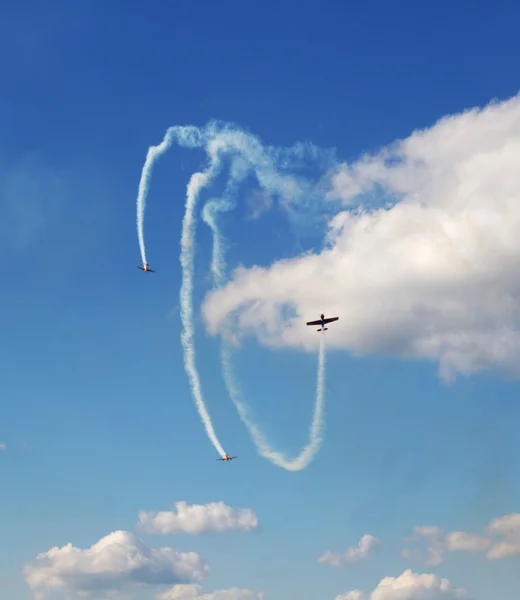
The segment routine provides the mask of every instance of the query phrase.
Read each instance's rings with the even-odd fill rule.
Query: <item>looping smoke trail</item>
[[[274,464],[289,471],[297,471],[305,469],[310,463],[316,454],[322,442],[322,436],[324,416],[325,384],[325,341],[321,335],[318,362],[316,399],[313,416],[309,432],[309,442],[295,458],[289,459],[282,453],[273,449],[254,421],[250,417],[246,404],[241,399],[241,395],[232,368],[232,355],[230,343],[223,340],[221,358],[225,382],[229,393],[242,421],[248,430],[260,454]]]
[[[223,285],[225,278],[225,265],[222,235],[216,221],[219,212],[232,210],[236,204],[233,198],[240,184],[251,170],[255,174],[261,187],[271,194],[278,194],[288,205],[295,201],[301,201],[312,192],[313,188],[308,182],[280,173],[275,165],[280,165],[283,169],[303,161],[309,155],[313,160],[328,159],[328,153],[323,153],[309,144],[298,144],[292,149],[264,148],[257,138],[226,124],[211,121],[204,129],[193,127],[169,127],[161,145],[150,147],[142,171],[137,202],[137,227],[142,259],[146,263],[146,255],[143,231],[144,213],[153,165],[160,156],[167,151],[175,139],[182,146],[194,148],[205,148],[211,165],[203,172],[193,174],[187,187],[186,211],[183,220],[181,245],[182,284],[180,293],[181,315],[183,327],[181,338],[184,350],[184,362],[196,406],[210,440],[221,455],[225,453],[216,435],[204,401],[198,372],[196,368],[193,324],[193,284],[195,229],[195,211],[201,190],[212,182],[221,169],[221,155],[229,155],[231,159],[229,179],[223,198],[211,200],[203,207],[203,218],[213,231],[213,252],[211,268],[215,285]],[[264,436],[248,414],[247,408],[242,400],[231,366],[231,347],[224,334],[222,340],[221,359],[224,377],[229,394],[261,455],[281,467],[291,471],[301,470],[309,464],[321,444],[323,425],[325,369],[325,348],[323,336],[320,341],[316,398],[314,414],[310,429],[310,441],[297,457],[291,460],[271,448]]]

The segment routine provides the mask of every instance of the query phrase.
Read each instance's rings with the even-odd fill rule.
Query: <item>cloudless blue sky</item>
[[[139,510],[167,510],[177,500],[199,503],[218,501],[254,509],[262,524],[262,533],[145,538],[151,544],[196,551],[212,562],[207,589],[238,585],[268,591],[272,600],[318,600],[355,588],[371,590],[384,575],[399,575],[408,565],[392,547],[417,524],[433,523],[448,529],[481,530],[493,517],[518,510],[518,383],[482,376],[440,384],[435,364],[331,355],[328,362],[327,433],[323,448],[306,471],[285,473],[259,457],[226,396],[219,369],[217,342],[206,337],[197,316],[198,359],[214,423],[227,451],[241,459],[222,466],[206,438],[192,401],[182,363],[178,298],[180,284],[179,239],[186,183],[203,159],[202,153],[175,148],[157,165],[146,216],[147,248],[156,275],[146,277],[134,268],[140,261],[135,228],[135,198],[147,147],[160,142],[168,125],[203,124],[213,118],[235,122],[270,144],[287,146],[304,139],[322,147],[335,147],[341,159],[350,160],[432,124],[441,116],[517,94],[520,8],[509,2],[362,2],[281,0],[262,2],[56,0],[47,2],[5,0],[0,7],[0,185],[2,309],[0,403],[0,441],[8,445],[0,460],[0,596],[13,600],[30,598],[19,573],[24,563],[50,548],[70,542],[83,549],[115,529],[132,529]],[[315,357],[296,352],[273,353],[249,343],[238,359],[248,396],[263,427],[281,449],[295,453],[305,442],[315,386]],[[436,571],[487,600],[515,600],[518,581],[511,562],[496,565],[456,556]],[[343,551],[367,531],[390,542],[375,561],[338,572],[315,561],[326,550]],[[249,265],[260,261],[261,246],[250,249],[239,225],[229,219],[234,258]],[[267,244],[268,231],[258,231],[255,240],[265,239],[266,263],[296,251],[292,237]],[[197,259],[197,287],[203,290],[210,249],[206,232]]]

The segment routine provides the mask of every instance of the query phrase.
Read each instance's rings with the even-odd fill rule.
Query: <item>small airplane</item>
[[[230,461],[239,457],[234,456],[232,457],[230,457],[226,454],[224,457],[216,459],[218,461]]]
[[[321,325],[321,329],[316,330],[319,332],[321,331],[325,331],[329,328],[324,327],[325,324],[328,323],[339,320],[339,317],[327,318],[326,320],[324,314],[320,314],[320,320],[311,321],[306,323],[309,327],[310,324],[311,326],[316,325]]]
[[[155,272],[155,271],[149,268],[148,263],[144,263],[144,266],[138,266],[136,267],[146,272]]]

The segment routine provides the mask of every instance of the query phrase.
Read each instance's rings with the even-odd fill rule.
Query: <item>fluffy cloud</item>
[[[202,310],[209,333],[218,333],[231,315],[239,335],[253,334],[264,344],[315,349],[317,335],[301,324],[322,312],[342,318],[328,333],[328,345],[360,355],[375,353],[438,360],[443,378],[493,367],[520,376],[520,277],[518,269],[520,258],[520,181],[517,175],[520,150],[520,95],[511,99],[445,118],[428,129],[414,132],[411,136],[353,164],[338,166],[331,179],[327,210],[338,200],[350,206],[333,217],[323,251],[277,262],[268,268],[253,267],[236,269],[228,285],[207,294]],[[364,207],[360,201],[372,203],[376,197],[379,208]],[[292,315],[284,320],[285,308],[292,307]]]
[[[419,543],[424,548],[406,548],[402,550],[402,554],[405,558],[419,560],[428,565],[438,565],[442,563],[445,553],[450,552],[485,553],[487,559],[494,560],[520,554],[520,513],[514,513],[494,519],[486,529],[486,535],[480,535],[458,531],[444,533],[440,528],[433,526],[416,527],[412,536],[407,538],[407,542]],[[502,537],[501,541],[496,539]]]
[[[461,588],[454,588],[450,581],[446,579],[438,577],[432,574],[418,574],[414,573],[410,570],[406,570],[397,578],[391,577],[387,577],[381,580],[376,588],[370,593],[366,595],[357,590],[348,593],[344,595],[337,596],[335,600],[456,600],[468,597],[465,590]]]
[[[178,533],[199,534],[206,532],[251,531],[258,527],[258,520],[254,512],[250,509],[234,509],[222,502],[211,503],[204,505],[188,505],[185,501],[175,503],[176,512],[172,511],[151,512],[141,511],[138,516],[139,522],[137,526],[140,531],[151,534],[174,534]]]
[[[161,593],[156,596],[157,600],[263,600],[263,595],[244,588],[233,588],[215,591],[208,593],[203,593],[201,585],[191,584],[186,585],[177,585],[172,588]]]
[[[70,543],[61,548],[55,547],[37,556],[36,561],[24,567],[25,580],[37,599],[42,599],[54,594],[67,598],[70,594],[83,597],[106,597],[110,594],[140,585],[170,585],[201,580],[206,575],[207,567],[196,552],[180,553],[168,548],[151,549],[129,532],[115,531],[100,540],[88,549],[75,548]]]
[[[369,534],[366,534],[361,537],[356,547],[351,547],[344,553],[333,553],[330,551],[325,552],[318,560],[319,563],[326,564],[330,566],[338,568],[344,565],[344,564],[358,562],[368,558],[379,541],[377,538]]]

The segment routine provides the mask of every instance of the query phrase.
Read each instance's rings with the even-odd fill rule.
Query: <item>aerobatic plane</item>
[[[310,321],[312,322],[307,322],[307,326],[321,325],[321,329],[316,330],[319,332],[321,331],[325,331],[329,328],[324,327],[325,324],[335,321],[339,320],[339,317],[325,318],[324,314],[320,314],[320,320]]]
[[[230,457],[226,454],[224,457],[216,459],[218,461],[230,461],[239,457],[234,456],[232,457]]]
[[[144,263],[144,266],[138,266],[136,267],[146,272],[155,272],[155,271],[149,268],[148,263]]]

